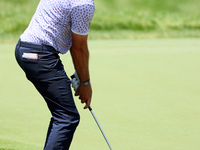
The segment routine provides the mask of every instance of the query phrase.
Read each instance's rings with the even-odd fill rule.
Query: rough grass
[[[107,0],[95,0],[96,7],[96,11],[91,26],[91,32],[90,39],[105,38],[124,38],[124,36],[130,38],[144,37],[149,38],[149,34],[151,34],[151,37],[199,37],[200,27],[200,10],[198,6],[200,5],[200,0],[133,0],[125,0],[121,1]],[[24,30],[27,26],[38,4],[39,0],[0,0],[0,19],[2,20],[0,23],[0,41],[9,41],[9,39],[17,38]],[[113,31],[117,35],[115,36],[111,35]],[[121,32],[127,32],[121,36]]]
[[[124,38],[123,34],[126,30],[126,36],[129,37],[139,38],[144,37],[142,38],[157,37],[199,37],[200,27],[200,11],[197,5],[200,5],[200,1],[196,0],[188,1],[190,0],[181,0],[183,1],[175,0],[159,0],[161,1],[153,0],[138,0],[134,1],[130,0],[116,1],[108,1],[104,0],[103,2],[96,1],[96,6],[97,10],[94,17],[91,28],[95,33],[101,30],[102,36],[107,37],[115,37],[119,38],[119,34]],[[115,32],[116,36],[113,36],[111,31]],[[108,36],[108,30],[110,34]]]

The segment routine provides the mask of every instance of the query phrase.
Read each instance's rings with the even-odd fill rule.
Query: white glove
[[[90,78],[88,81],[82,82],[80,80],[76,71],[75,71],[73,75],[71,77],[72,81],[71,79],[72,87],[73,87],[75,92],[76,92],[80,84],[84,86],[86,86],[90,84]]]
[[[80,80],[76,71],[75,71],[73,75],[71,76],[71,80],[72,86],[75,92],[76,92],[80,84]]]

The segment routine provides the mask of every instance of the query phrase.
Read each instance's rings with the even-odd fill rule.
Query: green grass
[[[199,0],[180,0],[162,0],[158,1],[154,0],[136,0],[110,1],[105,1],[96,1],[96,10],[94,18],[91,27],[92,31],[91,36],[92,39],[97,39],[98,37],[105,38],[148,38],[179,37],[199,37],[200,27],[200,11],[198,8],[198,4],[200,4]]]
[[[95,14],[91,26],[91,32],[90,39],[125,38],[152,38],[173,37],[199,37],[200,33],[200,8],[199,10],[200,1],[198,0],[131,0],[116,1],[110,0],[95,0],[96,8]],[[11,42],[14,40],[18,39],[20,34],[26,29],[39,1],[40,0],[0,0],[0,19],[4,21],[0,21],[0,42]]]
[[[90,63],[91,79],[93,87],[93,96],[92,107],[108,139],[114,150],[198,150],[200,146],[200,121],[199,117],[200,113],[199,105],[200,73],[199,67],[200,61],[200,44],[199,39],[165,39],[133,40],[95,40],[89,41],[89,46],[91,53]],[[17,64],[14,58],[14,44],[1,44],[0,59],[0,66],[1,70],[0,77],[0,98],[1,102],[0,109],[0,149],[25,150],[37,150],[42,149],[44,143],[50,115],[44,101],[31,84],[25,78],[24,74]],[[75,134],[73,142],[71,146],[71,150],[100,150],[108,148],[96,124],[88,110],[83,110],[83,106],[76,97],[76,103],[81,116],[81,122]],[[65,68],[70,75],[73,71],[70,55],[66,54],[62,58]]]

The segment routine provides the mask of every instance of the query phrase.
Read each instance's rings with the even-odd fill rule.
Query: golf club
[[[78,89],[80,82],[79,78],[76,72],[75,70],[75,72],[71,77],[72,81],[71,79],[72,87],[74,88],[74,92],[75,91]],[[104,138],[106,141],[110,149],[111,150],[112,150],[110,143],[109,143],[107,138],[106,137],[98,121],[90,105],[88,108],[90,111],[98,126],[100,130],[104,137]]]
[[[94,113],[90,105],[88,108],[90,111],[98,126],[100,130],[104,137],[104,138],[106,141],[110,149],[111,150],[112,150],[111,146],[103,131]]]

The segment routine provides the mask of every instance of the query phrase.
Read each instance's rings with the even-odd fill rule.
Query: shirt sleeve
[[[83,5],[77,6],[72,8],[71,17],[72,21],[72,25],[71,30],[72,32],[80,35],[87,35],[89,33],[89,29],[91,21],[93,17],[95,9],[95,6],[90,4],[85,4]]]

